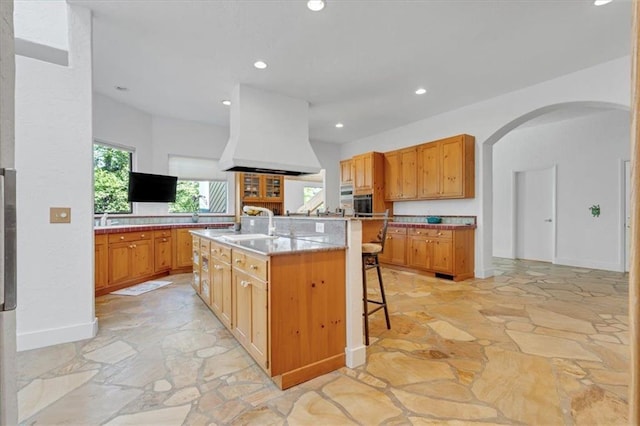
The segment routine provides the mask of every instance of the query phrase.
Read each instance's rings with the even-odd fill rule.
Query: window
[[[94,213],[98,214],[103,213],[132,213],[132,205],[128,201],[128,187],[129,173],[132,167],[132,151],[102,144],[94,143],[94,151],[93,155],[94,167]]]
[[[321,192],[323,188],[321,187],[315,187],[305,186],[303,189],[303,195],[304,203],[307,204],[314,197],[319,193]]]
[[[227,174],[220,171],[217,160],[169,155],[169,174],[178,177],[178,182],[176,194],[176,202],[169,205],[169,212],[174,213],[227,213],[228,187]]]

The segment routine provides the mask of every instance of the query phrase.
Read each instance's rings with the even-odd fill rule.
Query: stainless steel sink
[[[275,236],[271,236],[264,234],[238,234],[234,235],[226,235],[222,236],[222,238],[233,242],[250,240],[263,239],[275,239],[279,237]]]

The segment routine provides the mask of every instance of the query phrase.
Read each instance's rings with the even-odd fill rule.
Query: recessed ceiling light
[[[418,95],[426,94],[427,90],[423,88],[419,88],[414,92]]]
[[[315,12],[320,11],[325,7],[325,3],[324,0],[310,0],[307,2],[307,6],[310,10]]]
[[[226,106],[230,106],[231,105],[231,101],[229,100],[224,100],[223,99],[222,104]]]
[[[343,128],[344,126],[344,124],[342,123],[338,123],[334,126],[337,128]]]
[[[595,0],[594,3],[595,6],[600,6],[605,5],[611,2],[613,0]]]
[[[115,86],[115,89],[119,91],[128,91],[129,89],[127,87],[121,86]]]
[[[267,64],[263,61],[257,61],[254,63],[254,67],[258,69],[265,69],[267,68]]]

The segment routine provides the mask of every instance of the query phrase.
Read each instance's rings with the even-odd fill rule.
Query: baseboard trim
[[[17,350],[18,352],[65,343],[73,342],[93,338],[97,334],[98,326],[98,319],[94,318],[92,322],[52,329],[48,329],[25,333],[17,333]]]
[[[489,269],[484,269],[476,270],[475,273],[475,277],[483,279],[493,277],[494,275],[494,269],[492,268],[487,268]]]
[[[346,362],[346,366],[350,368],[354,368],[359,366],[365,364],[366,360],[366,346],[362,345],[354,348],[345,348]]]
[[[624,272],[621,268],[619,262],[604,262],[585,260],[578,259],[560,258],[553,258],[553,264],[560,265],[569,266],[592,269],[604,270],[618,272]]]

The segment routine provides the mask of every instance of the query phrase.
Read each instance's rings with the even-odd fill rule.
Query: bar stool
[[[388,209],[383,213],[358,213],[357,216],[361,216],[375,218],[383,218],[383,224],[381,231],[378,235],[379,241],[362,244],[362,271],[363,293],[363,310],[364,324],[365,344],[369,346],[369,327],[368,316],[384,308],[387,329],[391,329],[387,303],[384,288],[378,256],[383,253],[386,237],[388,218]],[[381,300],[368,299],[366,271],[376,267],[380,292]],[[369,304],[373,304],[377,305],[374,309],[369,310]]]

